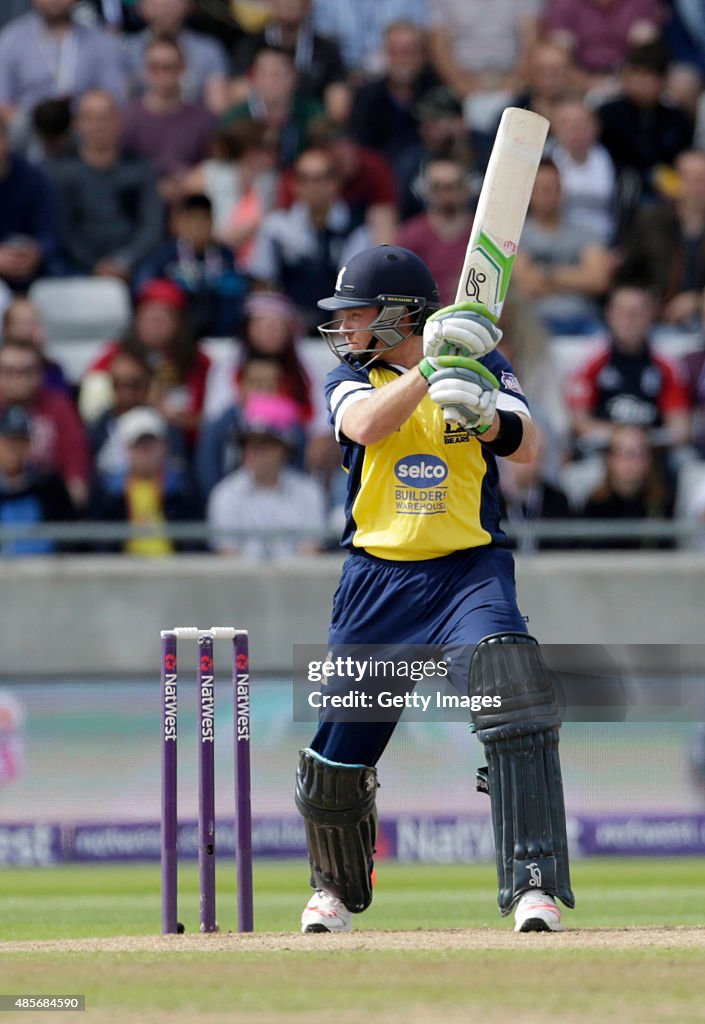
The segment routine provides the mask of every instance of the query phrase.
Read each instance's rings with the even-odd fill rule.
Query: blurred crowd
[[[444,304],[453,301],[476,200],[501,112],[512,104],[549,116],[552,129],[535,185],[503,319],[503,349],[516,370],[543,433],[543,454],[533,466],[501,465],[506,521],[705,518],[705,12],[692,0],[230,0],[4,0],[0,10],[0,522],[3,526],[79,520],[152,525],[149,535],[77,547],[157,556],[181,549],[247,554],[315,552],[340,520],[344,487],[314,365],[331,359],[315,330],[325,315],[316,308],[350,255],[374,243],[398,243],[420,254],[435,275]],[[79,306],[107,283],[129,297],[130,323],[116,335],[98,333],[80,374],[69,373],[51,333],[46,282],[70,280]],[[8,537],[1,544],[3,554],[29,554],[77,548],[38,536]],[[198,521],[211,526],[211,541],[169,539],[159,524]],[[594,547],[673,547],[669,537],[595,538]],[[519,545],[526,550],[587,545],[524,530]],[[218,361],[212,357],[211,339],[222,339]]]

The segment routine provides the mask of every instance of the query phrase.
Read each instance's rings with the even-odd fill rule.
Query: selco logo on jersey
[[[445,462],[438,457],[430,454],[414,454],[402,458],[395,464],[395,474],[400,482],[415,487],[422,488],[443,483],[448,475],[448,468]]]
[[[398,515],[430,515],[447,513],[447,488],[445,484],[448,474],[448,465],[440,458],[431,453],[406,455],[396,463],[394,469],[397,480],[394,490],[395,510]]]

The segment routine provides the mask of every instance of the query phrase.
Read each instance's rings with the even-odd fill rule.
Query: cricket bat
[[[539,114],[520,108],[508,107],[503,112],[483,182],[457,288],[455,302],[470,301],[483,303],[495,319],[501,314],[538,167],[549,127],[549,121]],[[443,415],[447,423],[455,422],[459,418],[452,408],[446,408]]]
[[[504,110],[483,181],[456,294],[456,303],[467,300],[483,303],[497,319],[502,310],[537,171],[550,122],[541,115],[525,109],[510,107]]]

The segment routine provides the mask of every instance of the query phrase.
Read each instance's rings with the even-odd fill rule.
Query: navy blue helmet
[[[354,352],[356,361],[367,363],[400,344],[412,334],[421,332],[428,317],[440,307],[438,288],[434,279],[424,262],[412,251],[398,246],[382,245],[357,253],[339,272],[333,296],[320,300],[317,305],[322,309],[339,311],[360,307],[379,307],[380,312],[368,327],[375,341],[375,348]],[[319,329],[331,349],[342,359],[351,355],[345,336],[340,330],[341,320],[337,319],[322,325]]]

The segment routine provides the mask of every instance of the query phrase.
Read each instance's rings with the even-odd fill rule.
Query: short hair
[[[669,62],[667,50],[661,40],[654,41],[630,46],[627,52],[625,64],[627,68],[649,71],[662,76],[666,73]]]
[[[161,45],[170,47],[179,54],[182,63],[185,63],[185,57],[183,49],[177,38],[175,36],[165,33],[158,33],[150,38],[145,49],[145,54],[151,50]]]
[[[193,193],[183,197],[178,204],[177,209],[178,212],[185,212],[200,211],[212,216],[213,206],[209,197],[203,193]]]
[[[552,158],[548,157],[542,157],[539,162],[538,169],[548,168],[552,170],[560,176],[560,172],[558,167]]]
[[[261,48],[256,54],[251,65],[251,69],[260,62],[261,58],[272,55],[282,58],[294,70],[296,70],[294,55],[289,51],[277,46],[267,46]]]
[[[34,107],[31,117],[34,129],[42,138],[54,138],[59,137],[69,132],[72,124],[72,113],[70,101],[64,98],[53,98],[41,102]]]

